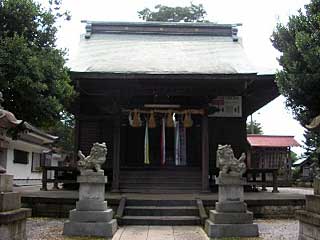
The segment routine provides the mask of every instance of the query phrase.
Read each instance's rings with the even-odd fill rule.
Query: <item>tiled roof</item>
[[[244,51],[243,47],[236,34],[238,30],[232,25],[207,24],[167,23],[127,23],[91,22],[87,24],[87,34],[81,38],[78,55],[69,65],[72,72],[122,73],[170,74],[245,74],[256,73],[257,71],[250,63]]]
[[[248,134],[247,137],[248,143],[249,141],[250,146],[255,147],[287,147],[300,146],[300,145],[294,138],[294,136],[286,136],[266,135],[262,135]]]

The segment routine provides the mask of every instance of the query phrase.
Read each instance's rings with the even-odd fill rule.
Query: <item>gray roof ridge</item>
[[[210,22],[172,22],[152,21],[140,21],[142,22],[136,21],[99,21],[83,20],[80,22],[84,23],[88,23],[96,25],[137,25],[144,26],[142,25],[150,26],[154,26],[152,25],[159,26],[196,26],[203,27],[207,26],[224,27],[231,27],[242,26],[242,24],[240,23],[235,23],[225,24]]]
[[[23,123],[25,128],[30,131],[40,136],[48,139],[54,141],[58,139],[60,137],[52,135],[34,126],[27,122],[25,122]]]
[[[232,37],[234,41],[238,41],[237,33],[238,31],[237,27],[243,25],[238,23],[232,24],[224,24],[196,22],[141,22],[101,21],[94,21],[84,20],[83,23],[86,23],[86,34],[85,36],[88,40],[91,36],[91,34],[108,34],[112,33],[133,34],[151,34],[174,35],[187,35],[210,36],[219,36]]]

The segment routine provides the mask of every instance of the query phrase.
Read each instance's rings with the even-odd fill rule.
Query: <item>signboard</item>
[[[218,96],[217,98],[213,99],[209,102],[209,109],[208,116],[211,117],[242,117],[242,97],[240,96]]]

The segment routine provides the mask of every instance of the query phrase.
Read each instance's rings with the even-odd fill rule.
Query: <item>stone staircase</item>
[[[192,193],[201,191],[201,171],[198,169],[159,169],[155,170],[142,170],[121,170],[120,175],[120,191],[127,193]]]
[[[200,225],[199,209],[198,208],[195,200],[127,200],[123,212],[123,216],[118,219],[120,225]]]

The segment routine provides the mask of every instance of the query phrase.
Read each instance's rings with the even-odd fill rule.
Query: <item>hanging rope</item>
[[[149,117],[148,124],[149,128],[156,128],[156,123],[154,115],[154,114],[153,110],[150,114],[150,119]]]
[[[192,127],[193,123],[193,119],[192,121],[190,112],[186,111],[185,112],[183,123],[184,127],[187,128]]]
[[[172,128],[174,127],[173,115],[172,111],[169,111],[168,115],[167,113],[166,126]]]
[[[142,122],[140,116],[140,112],[139,114],[138,110],[135,109],[133,112],[133,117],[132,126],[134,127],[138,127],[142,126]]]

